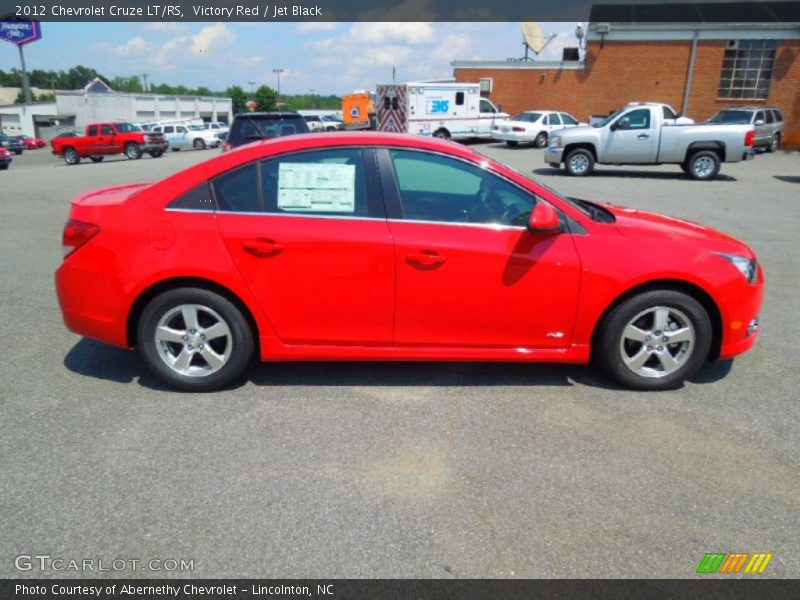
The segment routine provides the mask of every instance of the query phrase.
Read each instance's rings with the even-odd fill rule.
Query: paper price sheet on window
[[[355,165],[335,164],[280,163],[279,167],[278,186],[278,209],[299,212],[332,212],[355,213]]]

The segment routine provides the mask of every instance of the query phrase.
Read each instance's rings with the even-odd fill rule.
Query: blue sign
[[[0,21],[0,39],[14,44],[20,46],[41,39],[41,28],[39,22],[31,21]]]

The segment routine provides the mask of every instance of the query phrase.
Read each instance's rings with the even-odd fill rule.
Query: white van
[[[492,129],[497,123],[508,120],[509,115],[500,111],[489,99],[480,96],[480,84],[458,83],[437,83],[419,82],[383,84],[377,87],[378,104],[377,109],[377,130],[387,132],[410,133],[448,139],[461,140],[475,138],[491,139]]]

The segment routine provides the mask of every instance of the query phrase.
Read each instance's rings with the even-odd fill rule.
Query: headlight
[[[550,138],[550,146],[553,147],[558,148],[562,147],[563,143],[562,137],[554,136]]]
[[[715,253],[718,255],[730,261],[742,274],[748,282],[752,284],[756,283],[758,274],[758,264],[756,259],[751,259],[743,256],[721,253]]]

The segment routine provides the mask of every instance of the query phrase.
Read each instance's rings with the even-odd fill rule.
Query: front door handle
[[[424,250],[418,253],[412,253],[405,255],[408,262],[414,263],[425,266],[437,266],[443,264],[446,259],[434,251]]]
[[[641,140],[646,139],[647,139],[650,137],[649,134],[640,134],[636,137]]]
[[[273,256],[279,253],[283,250],[283,245],[278,243],[274,240],[267,238],[257,238],[257,239],[246,241],[243,245],[244,250],[249,253],[258,258],[264,258]]]

